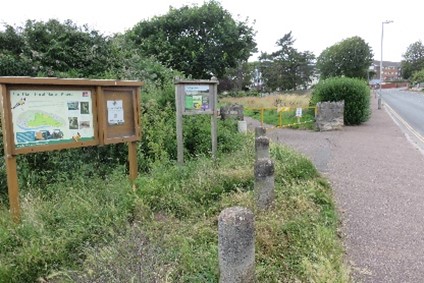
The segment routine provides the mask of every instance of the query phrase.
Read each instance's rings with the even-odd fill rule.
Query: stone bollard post
[[[266,128],[264,127],[258,126],[260,127],[255,127],[255,138],[259,137],[260,136],[265,136],[266,134]]]
[[[255,144],[256,160],[264,158],[268,158],[270,157],[269,148],[269,144],[270,142],[268,137],[264,136],[260,136],[255,139]]]
[[[244,121],[238,121],[238,132],[243,133],[247,133],[247,121],[242,120]]]
[[[257,208],[260,210],[265,210],[269,208],[273,205],[275,197],[275,190],[274,164],[272,160],[268,158],[264,158],[256,160],[254,167],[255,182],[254,187],[255,200]]]
[[[255,283],[255,238],[254,215],[251,211],[246,208],[240,207],[232,207],[224,210],[219,214],[218,231],[218,245],[220,278],[219,283]]]

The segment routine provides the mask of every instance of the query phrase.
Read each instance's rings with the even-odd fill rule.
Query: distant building
[[[382,62],[383,67],[382,78],[383,82],[387,82],[394,81],[402,80],[401,71],[401,63],[397,62],[384,61]],[[375,73],[374,79],[379,79],[380,77],[380,61],[374,60],[370,69],[372,71]]]

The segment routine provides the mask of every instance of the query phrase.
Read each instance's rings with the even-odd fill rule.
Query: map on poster
[[[209,85],[187,85],[184,87],[185,93],[185,111],[188,112],[200,112],[200,113],[211,109],[210,104],[209,97],[210,99],[209,89]]]
[[[94,132],[92,106],[92,93],[88,90],[11,90],[10,94],[12,118],[15,146],[18,148],[41,145],[76,142],[94,140]]]

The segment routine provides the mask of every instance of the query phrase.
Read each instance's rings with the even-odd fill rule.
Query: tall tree
[[[150,20],[141,21],[126,34],[128,41],[136,46],[145,57],[153,56],[164,65],[183,72],[187,75],[201,79],[208,79],[213,75],[222,78],[227,68],[235,68],[240,61],[246,61],[255,50],[254,31],[248,24],[247,20],[242,22],[234,20],[229,12],[222,8],[219,2],[211,1],[199,6],[184,6],[178,9],[171,8],[166,15],[154,17]]]
[[[7,26],[5,32],[0,33],[0,75],[36,75],[53,76],[100,77],[111,69],[116,63],[110,39],[104,36],[97,31],[91,30],[86,26],[82,28],[77,26],[70,20],[61,23],[56,20],[50,20],[46,22],[27,21],[24,28],[15,28]]]
[[[79,27],[69,20],[61,23],[56,20],[50,20],[47,22],[41,22],[27,21],[24,31],[24,35],[29,51],[29,56],[35,61],[39,62],[43,68],[41,71],[48,75],[55,72],[73,72],[83,77],[98,76],[110,68],[113,64],[114,57],[109,44],[109,38],[105,37],[96,30],[90,30],[87,26]]]
[[[265,86],[268,91],[279,89],[282,90],[295,90],[301,87],[306,88],[311,81],[314,74],[314,64],[315,56],[310,51],[300,52],[293,47],[295,41],[292,36],[292,33],[290,32],[276,42],[276,45],[281,48],[275,52],[270,54],[264,53],[260,56],[260,69]]]
[[[317,60],[317,67],[321,79],[332,77],[337,77],[342,76],[354,78],[361,78],[365,79],[368,75],[368,71],[373,59],[373,55],[371,47],[361,38],[356,36],[344,40],[324,50],[319,56]]]
[[[229,91],[233,90],[234,91],[247,90],[251,88],[254,84],[254,79],[256,63],[243,61],[234,68],[229,68],[226,72],[223,78],[220,79],[218,87],[219,91]]]
[[[25,54],[25,43],[24,39],[21,34],[21,29],[13,27],[9,25],[5,25],[5,31],[0,33],[0,75],[5,76],[30,76],[35,74],[35,69],[30,59]]]
[[[413,75],[416,72],[421,71],[424,67],[424,46],[422,42],[420,41],[416,41],[418,42],[413,43],[408,46],[407,50],[403,56],[404,58],[401,63],[402,73],[402,77],[405,79],[410,79]]]

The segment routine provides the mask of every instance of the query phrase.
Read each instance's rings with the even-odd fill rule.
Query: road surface
[[[424,152],[424,95],[422,92],[408,91],[404,89],[390,89],[382,91],[382,97],[385,108],[394,120],[406,134],[407,138],[423,152]]]

